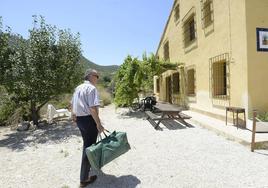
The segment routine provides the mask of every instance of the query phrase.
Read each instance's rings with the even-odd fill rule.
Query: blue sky
[[[74,33],[79,32],[81,36],[83,55],[90,60],[98,64],[103,65],[122,64],[125,57],[129,54],[135,57],[141,57],[144,51],[155,53],[171,9],[174,0],[1,0],[0,9],[0,16],[2,16],[3,24],[10,26],[13,32],[20,34],[25,38],[28,38],[28,29],[32,28],[32,15],[40,15],[44,16],[47,23],[54,25],[61,29],[65,29],[69,28]]]

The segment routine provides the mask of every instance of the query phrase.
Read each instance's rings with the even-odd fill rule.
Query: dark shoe
[[[95,180],[96,182],[97,176],[95,175],[93,176],[91,176],[88,178],[89,179],[83,182],[80,182],[80,188],[85,187],[90,184],[94,182]]]

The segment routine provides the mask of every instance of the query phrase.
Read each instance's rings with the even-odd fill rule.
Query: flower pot
[[[268,122],[256,122],[256,132],[268,132]],[[251,120],[247,120],[247,123],[246,128],[252,131],[253,127],[253,121]]]

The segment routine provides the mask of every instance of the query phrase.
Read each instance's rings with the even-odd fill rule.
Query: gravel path
[[[130,151],[107,165],[103,168],[103,172],[95,183],[87,187],[106,188],[132,188],[136,187],[153,188],[207,187],[244,187],[268,187],[268,150],[258,150],[252,154],[248,148],[237,143],[233,142],[195,125],[191,128],[187,128],[174,122],[173,123],[165,122],[166,126],[162,125],[163,131],[155,131],[148,121],[144,117],[142,113],[131,113],[126,109],[115,109],[113,105],[101,109],[101,118],[106,128],[110,130],[126,131],[132,148]],[[62,122],[60,126],[53,125],[31,132],[18,132],[10,131],[6,128],[0,128],[0,187],[41,188],[77,188],[79,184],[79,176],[81,153],[81,138],[77,127],[71,125],[67,122]]]

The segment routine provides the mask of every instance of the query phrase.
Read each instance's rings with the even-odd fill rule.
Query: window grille
[[[205,0],[202,4],[202,8],[201,13],[202,11],[202,18],[203,28],[205,28],[209,26],[209,25],[213,23],[213,9],[212,0]]]
[[[167,40],[164,45],[164,60],[167,60],[165,61],[169,60],[169,43]]]
[[[174,73],[173,76],[172,81],[173,79],[173,93],[178,93],[176,94],[180,93],[180,82],[179,73]]]
[[[156,80],[156,92],[159,93],[160,91],[160,79],[158,77]]]
[[[188,96],[195,95],[195,71],[194,69],[190,69],[188,70],[187,71],[187,94]]]
[[[211,58],[210,59],[210,69],[211,74],[210,78],[211,88],[213,98],[228,99],[229,95],[229,82],[230,84],[229,77],[229,55],[227,53]]]
[[[184,47],[190,46],[189,45],[196,40],[196,28],[194,14],[190,17],[190,18],[185,21],[183,25],[183,31]]]
[[[180,17],[180,6],[178,3],[175,7],[174,12],[175,12],[174,16],[175,20],[176,23],[179,19]]]

